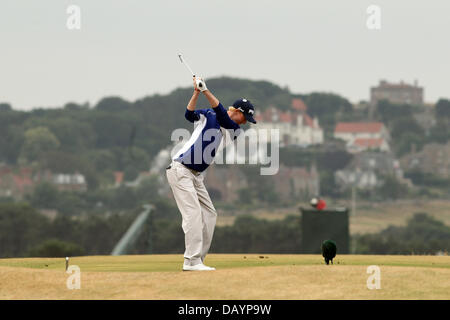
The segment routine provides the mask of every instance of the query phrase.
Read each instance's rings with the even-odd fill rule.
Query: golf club
[[[191,73],[194,78],[195,76],[195,74],[194,73],[187,63],[183,58],[181,53],[179,53],[178,56],[182,64],[183,63]]]
[[[182,54],[180,53],[179,52],[178,56],[181,62],[182,63],[183,63],[190,72],[191,73],[194,78],[195,76],[195,74],[187,63],[183,58]],[[200,80],[196,79],[197,85],[197,86],[201,88],[203,85],[203,84]]]

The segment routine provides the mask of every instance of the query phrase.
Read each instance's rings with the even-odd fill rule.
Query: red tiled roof
[[[289,113],[285,112],[283,113],[279,113],[279,118],[280,122],[288,122],[286,123],[292,122],[293,118],[292,120],[292,115]]]
[[[312,128],[316,128],[315,124],[314,123],[314,122],[309,115],[306,112],[302,114],[303,116],[304,123],[305,125],[310,127]]]
[[[12,172],[12,171],[9,167],[3,166],[5,167],[0,167],[0,174],[7,174]]]
[[[381,138],[358,138],[354,140],[353,145],[359,146],[362,147],[369,147],[367,148],[379,147],[382,145],[383,141],[383,139]]]
[[[276,115],[276,122],[295,123],[299,114],[303,115],[303,124],[312,128],[318,128],[314,123],[313,119],[305,112],[297,112],[299,111],[289,112],[291,111],[283,112],[274,108],[270,108],[261,113],[257,113],[254,117],[257,122],[273,122],[274,115]]]
[[[114,172],[115,180],[116,184],[121,184],[123,182],[124,172]]]
[[[293,98],[291,104],[292,109],[305,112],[307,111],[307,107],[305,103],[304,103],[302,99],[298,98]]]
[[[379,122],[374,122],[360,123],[350,122],[346,123],[342,122],[336,125],[335,129],[335,133],[347,133],[368,132],[373,133],[380,132],[383,126],[383,123]]]
[[[26,187],[29,187],[33,185],[33,182],[27,177],[23,177],[15,175],[12,175],[15,187],[16,187],[21,191],[19,192],[23,192]]]

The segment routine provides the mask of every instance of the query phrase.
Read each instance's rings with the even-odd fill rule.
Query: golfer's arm
[[[192,97],[191,98],[187,106],[187,109],[191,111],[194,111],[198,100],[199,94],[200,92],[196,90],[195,90]]]
[[[208,90],[204,91],[203,92],[205,96],[209,102],[211,107],[214,108],[218,107],[219,103],[219,100]]]
[[[220,126],[226,129],[232,129],[236,130],[240,128],[240,126],[232,120],[230,119],[226,110],[215,96],[208,90],[207,90],[203,92],[217,116],[217,120],[219,121]]]
[[[198,100],[199,95],[199,91],[195,90],[187,106],[185,113],[185,118],[189,121],[193,123],[199,120],[199,116],[195,110],[196,105]]]

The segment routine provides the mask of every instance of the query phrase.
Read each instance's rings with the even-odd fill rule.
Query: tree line
[[[85,255],[108,255],[142,209],[140,208],[128,213],[104,215],[91,215],[79,217],[57,216],[53,220],[41,214],[27,203],[0,203],[0,257],[59,257]],[[233,225],[216,227],[210,253],[277,253],[282,254],[302,252],[301,233],[301,217],[297,215],[288,215],[284,219],[271,221],[246,215],[237,216]],[[439,252],[446,253],[450,250],[450,227],[425,213],[417,213],[403,227],[391,226],[376,234],[356,235],[351,238],[353,253],[360,254],[435,254]],[[181,254],[184,250],[184,234],[181,227],[181,216],[169,218],[165,215],[166,207],[157,205],[143,231],[129,254],[167,254],[172,253]]]

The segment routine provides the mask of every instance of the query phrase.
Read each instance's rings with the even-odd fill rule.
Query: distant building
[[[371,105],[376,105],[381,100],[387,100],[392,103],[400,104],[423,105],[424,101],[424,91],[423,87],[419,87],[416,80],[413,85],[407,84],[402,81],[399,83],[389,83],[384,80],[379,81],[379,85],[370,89],[370,99]]]
[[[300,167],[287,167],[281,164],[278,173],[272,176],[265,176],[274,186],[275,191],[282,201],[292,201],[292,199],[303,200],[307,199],[319,193],[319,185],[320,181],[318,172],[313,166],[311,169]],[[213,165],[208,168],[205,178],[205,182],[211,197],[224,202],[233,202],[239,200],[239,189],[246,188],[249,184],[245,175],[237,166],[223,166]]]
[[[431,129],[435,126],[437,122],[434,114],[434,110],[431,108],[425,108],[424,111],[419,113],[415,112],[414,111],[413,116],[417,123],[423,128],[427,135],[429,133]]]
[[[22,199],[24,195],[32,191],[34,182],[33,181],[32,172],[31,168],[23,167],[25,168],[14,169],[3,164],[0,168],[0,197],[9,197]]]
[[[381,183],[380,179],[377,176],[374,171],[370,170],[363,170],[355,169],[357,170],[352,170],[346,169],[348,170],[340,170],[335,173],[335,180],[337,185],[344,189],[350,187],[355,187],[361,189],[372,189],[380,185]]]
[[[120,171],[115,171],[114,174],[114,188],[118,188],[123,183],[124,179],[124,172]]]
[[[213,165],[207,168],[205,178],[205,184],[211,197],[215,200],[219,200],[221,201],[230,203],[239,200],[239,189],[246,188],[248,185],[245,175],[240,171],[238,167],[234,166],[223,166]]]
[[[365,152],[363,152],[355,155],[350,165],[351,168],[357,168],[361,170],[372,170],[378,174],[387,175],[393,175],[398,178],[403,178],[403,171],[400,165],[400,161],[395,158],[392,153]]]
[[[55,174],[48,170],[35,172],[30,168],[24,167],[15,168],[4,165],[0,167],[0,196],[5,197],[11,197],[17,199],[23,199],[25,195],[32,192],[37,184],[44,182],[53,184],[59,191],[87,191],[87,184],[84,176],[78,173],[70,174]]]
[[[386,140],[381,138],[356,138],[356,139],[347,145],[347,150],[351,153],[356,153],[368,150],[377,150],[385,152],[389,152],[390,148]]]
[[[84,176],[78,173],[73,173],[75,174],[54,174],[52,178],[53,181],[52,181],[59,191],[81,191],[83,192],[87,190],[87,184]]]
[[[275,189],[281,200],[285,201],[289,201],[293,199],[300,200],[306,200],[320,193],[320,178],[318,172],[314,166],[310,169],[302,167],[288,167],[280,165],[279,171],[276,175],[272,176]]]
[[[356,153],[364,151],[376,150],[384,152],[389,152],[390,150],[389,144],[390,138],[389,132],[382,122],[341,122],[336,125],[334,132],[334,136],[336,139],[340,139],[346,142],[347,152]]]
[[[403,178],[403,171],[398,160],[390,153],[362,152],[355,155],[351,163],[343,170],[336,171],[335,176],[335,182],[343,188],[351,187],[354,186],[361,189],[371,189],[381,185],[383,180],[383,176],[395,176],[397,180],[404,184],[411,185],[410,181]]]
[[[257,130],[262,130],[279,129],[279,139],[280,146],[287,146],[291,145],[304,146],[322,144],[324,140],[324,134],[316,117],[312,118],[307,114],[307,107],[302,100],[297,98],[292,100],[291,108],[292,109],[284,112],[273,107],[268,108],[262,113],[258,113],[255,115],[255,119],[259,124],[254,128]]]
[[[442,178],[450,178],[450,141],[446,144],[440,144],[434,143],[428,144],[423,147],[422,151],[418,152],[413,152],[401,158],[401,163],[405,170],[416,170],[436,175]]]

